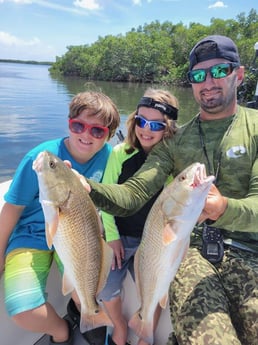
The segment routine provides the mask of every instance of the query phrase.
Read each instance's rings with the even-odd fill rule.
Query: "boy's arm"
[[[0,277],[3,270],[4,270],[5,252],[9,238],[25,207],[26,206],[22,206],[14,205],[9,203],[5,203],[2,208],[0,215]]]

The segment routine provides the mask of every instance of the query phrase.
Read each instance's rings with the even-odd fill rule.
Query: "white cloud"
[[[40,40],[38,38],[34,37],[33,39],[26,41],[21,39],[6,32],[0,31],[0,44],[8,46],[33,46],[38,45],[40,44]]]
[[[142,5],[142,1],[140,0],[132,0],[133,4],[136,5],[140,5],[141,6]]]
[[[11,0],[11,2],[22,4],[24,3],[25,4],[30,4],[34,2],[31,0]]]
[[[84,15],[87,15],[90,10],[97,10],[102,9],[97,0],[75,0],[73,3],[74,7],[71,7],[63,6],[61,0],[59,4],[50,1],[44,0],[0,0],[0,3],[9,2],[11,2],[19,4],[35,4],[46,8],[50,8],[55,10],[73,13]]]
[[[11,2],[19,4],[30,4],[34,1],[32,0],[0,0],[0,3],[9,2]]]
[[[212,5],[208,6],[208,8],[225,8],[229,6],[225,5],[223,1],[218,1],[216,2]]]
[[[132,0],[133,5],[136,5],[141,6],[142,4],[142,0]],[[147,0],[147,3],[151,3],[153,1],[151,0]]]
[[[74,6],[89,10],[97,10],[101,8],[97,1],[95,0],[77,0],[73,2]]]
[[[7,32],[0,31],[0,59],[13,59],[43,61],[54,61],[55,56],[59,55],[56,50],[56,49],[49,45],[42,43],[37,37],[33,37],[33,38],[29,40],[25,40],[18,37],[14,36]]]

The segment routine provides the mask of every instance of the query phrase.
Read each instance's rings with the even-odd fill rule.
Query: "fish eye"
[[[56,166],[56,164],[54,160],[51,160],[49,163],[50,168],[54,169]]]
[[[179,179],[179,181],[184,181],[186,179],[186,175],[182,175]]]

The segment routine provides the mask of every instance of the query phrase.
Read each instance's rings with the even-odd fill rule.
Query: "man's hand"
[[[203,222],[207,219],[210,219],[216,221],[225,211],[227,207],[227,198],[221,195],[221,194],[217,188],[213,183],[208,194],[205,205],[200,216],[198,220],[198,224]]]
[[[120,239],[112,241],[108,242],[107,242],[109,246],[113,249],[114,255],[111,267],[111,268],[113,271],[116,267],[116,263],[119,270],[122,266],[122,259],[124,259],[124,248]]]
[[[72,166],[70,161],[66,160],[64,160],[65,165],[73,171],[73,172],[78,178],[82,184],[84,188],[88,191],[89,194],[91,190],[91,189],[90,185],[87,182],[84,176],[78,173],[76,170],[72,169]]]

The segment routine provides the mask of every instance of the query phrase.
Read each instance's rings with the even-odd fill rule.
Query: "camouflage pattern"
[[[183,345],[257,345],[258,341],[258,255],[254,253],[244,251],[232,248],[226,248],[223,260],[220,264],[213,265],[201,256],[199,249],[191,247],[175,278],[170,288],[170,301],[171,317],[174,330],[177,338],[178,344]],[[175,339],[171,336],[166,345],[172,345],[176,344]]]

